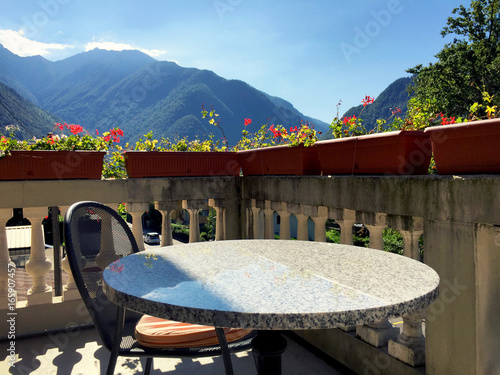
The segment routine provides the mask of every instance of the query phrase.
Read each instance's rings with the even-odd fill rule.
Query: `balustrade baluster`
[[[132,232],[137,243],[139,250],[142,251],[146,248],[144,246],[143,231],[142,216],[149,208],[149,203],[141,202],[128,202],[130,203],[125,203],[126,211],[131,215],[132,219]]]
[[[320,205],[317,209],[317,215],[313,216],[312,219],[315,225],[314,237],[314,241],[321,242],[326,242],[326,222],[328,219],[328,208]]]
[[[189,241],[189,243],[198,242],[200,241],[199,215],[200,210],[206,208],[207,204],[205,200],[201,199],[195,199],[191,200],[182,200],[182,207],[188,211],[190,218]]]
[[[281,207],[278,211],[278,213],[280,217],[280,233],[279,231],[280,240],[290,240],[291,238],[290,225],[290,213],[288,212],[287,203],[285,202],[281,202],[280,207]]]
[[[264,238],[267,239],[273,239],[275,238],[274,233],[274,211],[271,207],[271,202],[266,200],[265,203],[264,213],[265,217]]]
[[[365,325],[356,327],[356,335],[364,341],[376,347],[386,346],[389,340],[396,338],[399,333],[399,329],[395,327],[386,319]],[[370,248],[381,250],[383,250],[383,232],[387,224],[387,217],[385,213],[373,213],[359,212],[359,222],[363,222],[370,232]]]
[[[12,209],[0,209],[0,303],[2,307],[6,307],[8,302],[9,286],[9,268],[14,270],[15,265],[10,259],[7,240],[6,228],[6,224],[8,220],[12,217]],[[14,290],[15,293],[15,287]]]
[[[414,367],[425,365],[425,339],[422,333],[422,323],[424,316],[424,312],[420,311],[412,314],[403,316],[403,331],[396,339],[388,341],[388,354]],[[420,254],[419,239],[423,231],[423,219],[416,217],[405,217],[397,216],[394,225],[400,232],[403,238],[403,255],[420,261]]]
[[[42,225],[42,220],[47,215],[48,211],[47,207],[31,207],[23,209],[24,215],[31,223],[31,252],[30,257],[25,267],[27,273],[32,277],[33,285],[28,291],[27,295],[28,301],[28,305],[32,305],[48,303],[52,303],[52,288],[46,282],[46,277],[51,268],[52,264],[46,256],[45,251],[44,237]]]
[[[161,233],[162,231],[160,246],[169,246],[173,245],[173,239],[171,223],[171,218],[172,212],[176,210],[179,206],[177,201],[162,201],[158,202],[155,202],[155,208],[161,213],[162,217],[162,228]]]
[[[216,215],[215,220],[215,240],[217,241],[224,240],[226,236],[226,232],[225,207],[225,199],[209,199],[209,206],[213,207],[215,211]]]
[[[262,228],[262,215],[261,208],[257,206],[257,201],[254,199],[252,199],[251,206],[252,217],[253,227],[253,238],[256,239],[262,239],[264,238],[264,234]]]

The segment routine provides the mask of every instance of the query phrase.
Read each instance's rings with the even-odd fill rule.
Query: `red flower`
[[[249,118],[245,118],[244,121],[244,126],[247,126],[252,123],[252,120]]]
[[[96,131],[96,135],[99,135],[99,132],[97,128]]]
[[[373,103],[374,101],[374,97],[367,96],[366,95],[364,99],[362,99],[363,106],[365,106]]]
[[[79,125],[72,124],[68,126],[70,130],[71,133],[75,135],[81,133],[83,131],[83,127]]]
[[[453,117],[447,118],[443,116],[442,119],[442,120],[441,124],[443,125],[454,124],[455,122],[455,117]]]

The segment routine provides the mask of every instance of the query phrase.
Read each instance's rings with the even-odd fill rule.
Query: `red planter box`
[[[51,150],[29,151],[22,151],[10,151],[11,155],[3,157],[0,161],[0,180],[47,180],[62,179],[101,179],[103,164],[103,158],[106,152],[88,151],[55,151]]]
[[[431,156],[431,143],[428,135],[421,131],[396,131],[384,133],[316,142],[323,175],[340,174],[379,174],[410,175],[427,174]]]
[[[306,147],[302,145],[291,147],[284,145],[249,150],[239,151],[237,153],[244,176],[259,175],[320,175],[320,170],[319,161],[316,146]]]
[[[240,173],[240,166],[237,160],[236,153],[232,152],[170,152],[148,151],[126,151],[124,155],[128,178],[166,177],[209,176],[238,176]]]
[[[445,125],[426,128],[425,133],[431,137],[435,162],[439,174],[474,173],[500,173],[500,118],[495,119],[476,121],[455,125]]]

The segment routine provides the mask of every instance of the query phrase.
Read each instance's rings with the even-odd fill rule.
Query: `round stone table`
[[[354,325],[374,322],[424,309],[437,298],[439,278],[436,272],[424,264],[406,257],[378,250],[345,245],[298,241],[260,240],[226,241],[204,242],[164,247],[129,255],[108,266],[103,274],[103,290],[110,300],[124,308],[166,319],[219,327],[248,328],[259,330],[253,344],[259,374],[280,373],[280,355],[287,345],[278,330],[299,330],[331,328],[341,325]]]

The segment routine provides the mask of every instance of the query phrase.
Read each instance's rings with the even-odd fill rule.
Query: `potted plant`
[[[164,137],[159,141],[154,139],[151,131],[137,142],[133,150],[128,150],[124,152],[125,167],[129,178],[170,177],[213,176],[238,176],[240,172],[240,167],[236,157],[236,153],[228,151],[226,146],[221,146],[211,138],[205,141],[181,139],[173,143]]]
[[[427,174],[431,157],[431,148],[429,136],[420,130],[420,124],[403,119],[398,115],[402,111],[397,108],[392,111],[393,122],[389,124],[387,120],[378,120],[376,129],[367,131],[360,116],[339,117],[340,101],[337,105],[337,116],[330,126],[336,138],[331,140],[316,142],[321,168],[323,174],[387,174],[404,175]],[[363,106],[360,115],[366,106],[374,102],[374,97],[367,96],[362,100]]]
[[[306,122],[301,121],[300,126],[296,126],[288,130],[281,125],[272,125],[264,124],[256,133],[252,135],[245,129],[242,138],[235,147],[238,155],[238,159],[242,167],[243,175],[313,175],[320,174],[320,169],[318,155],[316,147],[314,146],[318,138],[317,133],[311,125]],[[251,124],[251,119],[245,119],[245,126]]]
[[[114,143],[119,141],[123,133],[120,129],[116,128],[99,136],[97,132],[95,136],[84,130],[81,125],[56,123],[55,130],[62,134],[56,134],[50,133],[41,139],[19,140],[14,137],[14,131],[19,128],[11,126],[6,129],[11,132],[9,136],[0,135],[0,180],[21,180],[32,179],[36,180],[49,179],[100,179],[103,171],[103,159],[106,152]],[[64,134],[65,129],[70,131],[69,135]]]
[[[500,146],[500,119],[497,107],[493,102],[494,97],[483,91],[483,104],[476,103],[472,105],[467,119],[456,117],[446,117],[440,113],[441,125],[426,128],[425,133],[431,137],[433,152],[437,170],[439,174],[476,173],[500,173],[500,154],[498,150]]]

